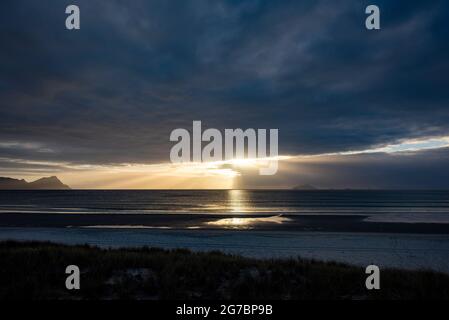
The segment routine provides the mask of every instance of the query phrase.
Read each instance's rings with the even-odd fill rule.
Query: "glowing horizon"
[[[370,149],[308,155],[281,155],[276,157],[235,159],[212,162],[189,162],[174,164],[170,163],[138,164],[126,163],[115,165],[103,165],[75,164],[63,162],[39,161],[33,161],[18,159],[1,159],[13,163],[27,165],[58,166],[57,170],[46,169],[40,170],[35,169],[18,172],[12,172],[11,177],[16,178],[30,180],[36,179],[46,175],[56,175],[65,183],[75,189],[239,189],[236,180],[244,174],[255,175],[255,171],[261,167],[266,166],[269,161],[278,161],[279,163],[309,161],[316,159],[325,159],[337,156],[342,157],[367,154],[380,153],[395,154],[421,152],[449,147],[449,137],[433,137],[425,139],[405,139],[398,143],[388,144]]]

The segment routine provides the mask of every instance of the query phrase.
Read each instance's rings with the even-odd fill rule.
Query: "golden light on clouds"
[[[39,161],[16,159],[1,158],[1,161],[10,163],[23,168],[16,171],[3,172],[2,175],[32,181],[43,176],[57,175],[63,182],[75,189],[232,189],[239,188],[239,180],[243,175],[268,180],[277,178],[279,175],[273,176],[259,177],[259,169],[268,166],[271,161],[278,161],[279,165],[280,176],[294,176],[300,172],[303,176],[317,174],[312,170],[320,170],[309,165],[306,172],[300,164],[349,161],[352,155],[377,153],[398,154],[422,152],[429,150],[449,147],[449,137],[443,136],[424,139],[413,139],[403,140],[397,143],[361,150],[309,155],[281,156],[269,158],[247,159],[235,159],[223,161],[198,163],[192,162],[174,164],[170,163],[144,164],[94,165],[86,164],[82,165],[65,162]],[[240,196],[236,195],[234,212],[246,210],[240,204]]]
[[[175,164],[170,163],[152,164],[126,164],[115,166],[95,166],[87,167],[67,166],[68,170],[59,174],[60,178],[69,185],[74,188],[87,189],[93,188],[108,189],[232,189],[237,187],[235,179],[241,175],[240,170],[245,169],[257,170],[258,168],[266,166],[271,161],[278,161],[289,158],[284,156],[280,156],[275,158],[251,159],[235,159],[224,161],[199,163],[197,162],[190,162]]]

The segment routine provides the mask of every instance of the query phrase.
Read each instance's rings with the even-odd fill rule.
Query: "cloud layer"
[[[317,154],[369,149],[407,139],[449,135],[449,26],[449,3],[445,1],[376,1],[382,11],[381,31],[367,31],[364,27],[366,1],[211,1],[77,0],[81,10],[81,31],[65,31],[65,7],[74,1],[43,1],[3,0],[0,19],[0,166],[5,173],[14,164],[10,158],[36,162],[68,162],[79,165],[106,165],[124,163],[157,163],[169,160],[169,133],[177,127],[190,128],[193,120],[202,120],[204,126],[218,128],[280,128],[280,154]],[[435,155],[419,158],[423,164]]]

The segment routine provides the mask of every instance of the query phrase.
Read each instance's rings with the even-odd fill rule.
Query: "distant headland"
[[[312,185],[306,184],[302,184],[304,185],[299,185],[292,188],[294,190],[317,190],[318,188]]]
[[[63,183],[55,176],[50,177],[44,177],[32,182],[28,182],[23,179],[22,180],[4,177],[0,177],[0,190],[68,190],[71,188]]]

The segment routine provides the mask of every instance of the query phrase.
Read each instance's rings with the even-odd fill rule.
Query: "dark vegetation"
[[[258,260],[223,254],[218,252],[202,253],[195,253],[185,250],[174,250],[170,251],[152,248],[130,249],[113,249],[107,250],[86,246],[67,246],[48,243],[26,242],[1,242],[0,247],[0,299],[259,299],[449,299],[449,275],[427,271],[381,270],[381,290],[368,291],[365,287],[366,276],[363,268],[334,263],[328,263],[302,259],[278,260]],[[72,264],[78,265],[81,270],[81,290],[71,292],[65,288],[65,267]]]

